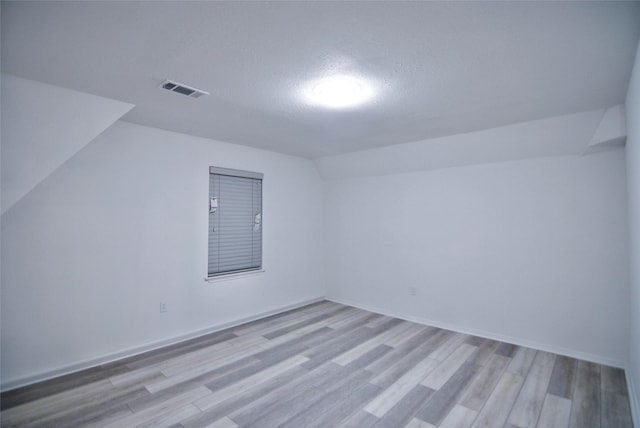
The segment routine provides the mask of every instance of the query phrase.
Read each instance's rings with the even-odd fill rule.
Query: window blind
[[[209,240],[208,277],[251,270],[261,269],[262,265],[262,174],[250,172],[210,167],[210,198],[217,198],[217,207],[215,212],[209,212]]]

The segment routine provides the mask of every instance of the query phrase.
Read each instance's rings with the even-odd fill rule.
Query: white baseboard
[[[630,369],[625,370],[626,376],[627,386],[629,395],[630,407],[632,416],[633,426],[640,427],[640,397],[637,393],[636,385],[635,385],[632,374],[630,373]]]
[[[421,324],[440,328],[456,332],[504,342],[557,354],[609,366],[626,369],[626,362],[597,355],[551,345],[508,336],[496,333],[441,322],[421,317],[417,317],[380,308],[343,299],[338,299],[331,297],[326,297],[327,300],[373,312]]]
[[[323,297],[317,297],[312,299],[295,303],[260,313],[252,316],[213,326],[203,330],[196,331],[182,335],[127,349],[92,359],[82,361],[30,376],[9,381],[0,385],[0,391],[3,392],[31,384],[43,381],[75,372],[140,354],[202,336],[273,315],[321,301],[326,299]]]

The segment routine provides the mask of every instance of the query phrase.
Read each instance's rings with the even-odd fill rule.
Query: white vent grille
[[[175,92],[181,94],[194,98],[198,98],[204,95],[210,95],[210,93],[206,91],[195,88],[170,80],[165,80],[160,86],[160,87],[169,91]]]

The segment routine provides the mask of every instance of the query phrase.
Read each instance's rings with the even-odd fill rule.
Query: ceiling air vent
[[[203,95],[210,95],[210,93],[202,90],[198,89],[176,82],[170,80],[166,80],[159,86],[162,88],[174,92],[188,96],[194,98],[198,98]]]

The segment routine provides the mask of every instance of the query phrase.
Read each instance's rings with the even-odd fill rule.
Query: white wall
[[[620,149],[588,156],[545,158],[413,173],[327,181],[325,187],[325,206],[328,298],[442,326],[622,366],[626,363],[628,348],[628,303],[626,203],[624,152]],[[410,287],[416,287],[416,296],[410,296]]]
[[[640,45],[635,58],[635,63],[626,100],[627,124],[626,159],[629,206],[629,225],[630,281],[631,323],[629,366],[628,375],[634,395],[632,404],[636,423],[640,423],[640,362]]]
[[[322,183],[312,161],[130,124],[119,121],[43,181],[2,216],[2,379],[5,387],[31,377],[134,348],[246,318],[323,296],[322,247]],[[218,283],[206,283],[209,165],[264,172],[264,273]],[[161,300],[168,305],[168,313],[158,313]]]

